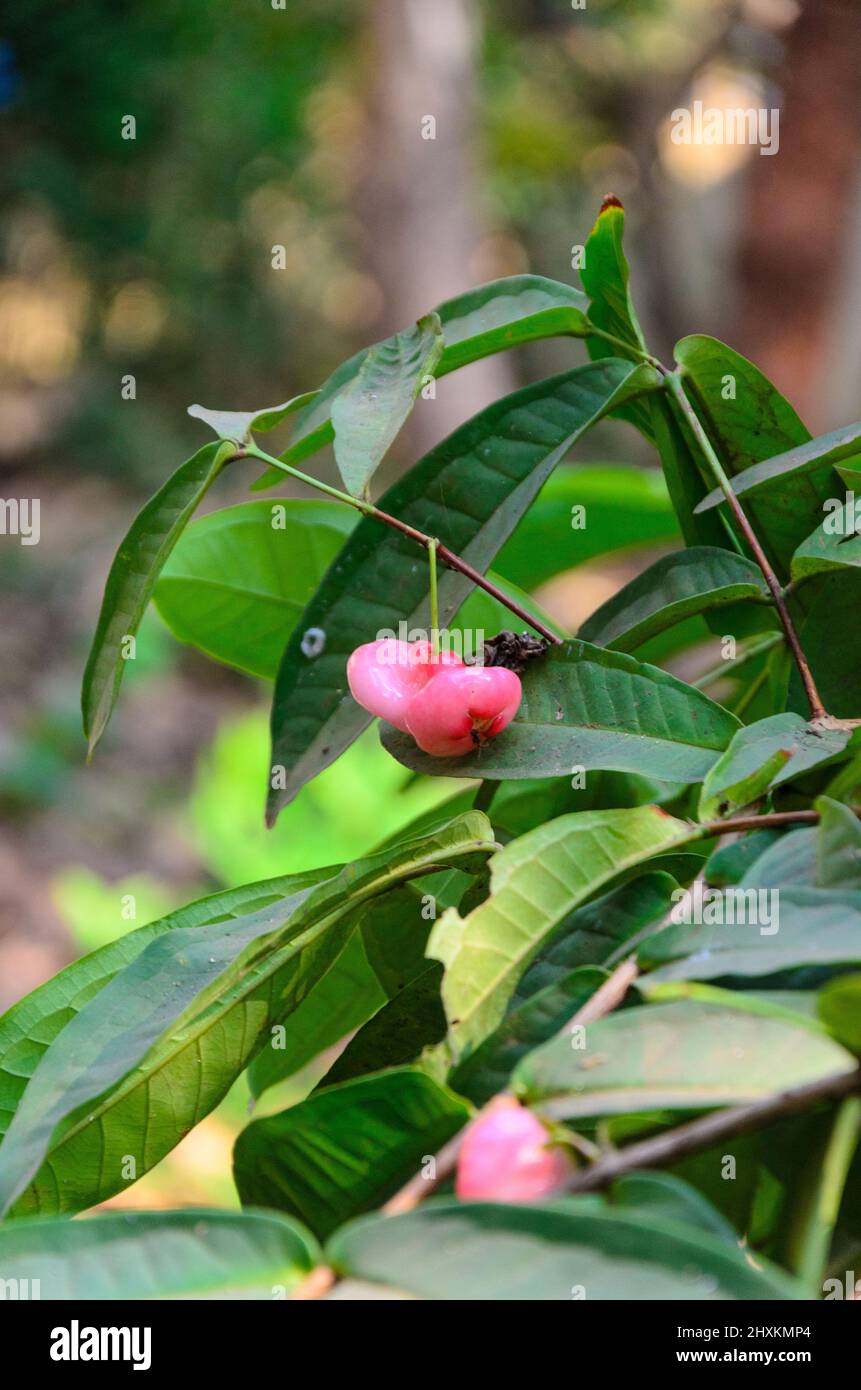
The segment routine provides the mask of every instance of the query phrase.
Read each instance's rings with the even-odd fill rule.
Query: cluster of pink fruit
[[[423,751],[436,756],[461,757],[500,733],[512,721],[522,699],[521,681],[516,673],[506,668],[466,665],[460,657],[449,651],[435,652],[428,640],[411,643],[385,637],[357,648],[348,660],[347,673],[352,696],[365,709],[411,735]]]

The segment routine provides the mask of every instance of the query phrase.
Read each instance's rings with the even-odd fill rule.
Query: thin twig
[[[858,1090],[861,1085],[861,1070],[857,1069],[850,1072],[832,1075],[800,1087],[746,1105],[718,1111],[657,1136],[609,1153],[589,1168],[578,1170],[567,1183],[566,1192],[573,1193],[592,1191],[606,1187],[620,1176],[636,1169],[664,1167],[720,1141],[752,1131],[774,1121],[803,1111],[817,1103],[842,1097]],[[544,1106],[546,1112],[553,1116],[553,1102]],[[564,1106],[561,1101],[557,1107],[561,1119]]]
[[[581,1007],[564,1028],[563,1032],[570,1032],[576,1027],[590,1024],[612,1012],[621,1003],[638,974],[638,967],[634,957],[628,957],[617,965],[607,979],[599,988]]]
[[[309,1301],[323,1298],[334,1286],[338,1279],[336,1272],[326,1265],[321,1265],[314,1268],[288,1296],[288,1301]]]
[[[786,603],[784,591],[745,512],[685,390],[679,373],[663,369],[664,380],[687,421],[716,481],[723,492],[735,519],[751,550],[762,572],[772,596],[776,610],[804,685],[812,719],[822,718],[826,712]]]
[[[230,461],[251,457],[267,463],[320,492],[356,509],[364,515],[391,527],[428,550],[435,546],[437,558],[448,568],[461,573],[552,644],[561,644],[563,639],[536,616],[446,546],[430,536],[378,507],[366,499],[355,497],[319,480],[249,444],[237,450]]]

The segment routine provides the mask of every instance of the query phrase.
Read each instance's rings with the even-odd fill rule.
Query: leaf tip
[[[607,193],[603,199],[599,211],[599,216],[609,210],[615,208],[624,211],[624,206],[618,196],[612,193]]]

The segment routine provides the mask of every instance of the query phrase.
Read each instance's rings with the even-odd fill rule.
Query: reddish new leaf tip
[[[624,211],[624,207],[620,199],[615,194],[609,193],[603,199],[599,212],[599,216],[610,208],[617,208]]]

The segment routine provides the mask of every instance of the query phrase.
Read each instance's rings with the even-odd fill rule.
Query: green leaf
[[[435,448],[381,499],[382,508],[428,534],[434,535],[478,569],[485,569],[556,464],[583,432],[629,394],[655,385],[648,370],[612,361],[583,368],[518,392],[488,408]],[[285,769],[269,796],[270,822],[306,782],[336,759],[371,720],[349,696],[346,678],[346,660],[357,645],[376,639],[385,629],[397,633],[399,622],[426,628],[429,624],[429,572],[425,555],[406,537],[370,517],[357,526],[319,588],[285,650],[274,693],[272,717],[272,767]],[[447,625],[473,586],[468,579],[446,569],[439,581],[440,621]],[[304,637],[311,628],[316,632],[316,655],[304,655]]]
[[[460,1064],[449,1078],[449,1082],[458,1093],[466,1096],[477,1105],[482,1105],[507,1086],[510,1077],[522,1057],[558,1033],[609,976],[607,971],[593,966],[576,968],[543,989],[527,996],[520,1003],[515,1000],[499,1027]]]
[[[697,1301],[711,1299],[789,1299],[809,1297],[807,1289],[758,1256],[755,1267],[720,1235],[640,1212],[619,1211],[591,1197],[525,1205],[457,1202],[451,1199],[432,1200],[407,1216],[366,1217],[351,1224],[328,1242],[327,1257],[342,1273],[406,1291],[423,1299],[456,1301],[523,1301],[620,1300]]]
[[[861,892],[793,886],[774,889],[739,888],[733,891],[704,890],[702,914],[709,924],[669,925],[642,943],[637,957],[642,967],[652,971],[642,985],[647,992],[657,985],[671,980],[703,980],[740,977],[765,977],[796,969],[861,963]],[[717,923],[712,925],[712,914],[717,914]]]
[[[744,496],[769,508],[774,526],[777,513],[781,518],[779,525],[788,537],[794,535],[794,543],[788,551],[787,558],[810,532],[815,522],[822,514],[822,504],[833,494],[837,484],[833,472],[834,466],[843,460],[856,458],[861,452],[861,424],[854,424],[813,439],[755,463],[738,474],[733,481],[733,489],[738,497]],[[720,505],[725,499],[721,489],[715,488],[696,509],[703,513]]]
[[[628,1009],[598,1020],[586,1028],[585,1047],[578,1051],[566,1035],[535,1051],[520,1064],[513,1079],[515,1090],[528,1104],[554,1101],[553,1113],[569,1121],[581,1117],[661,1110],[695,1110],[745,1103],[855,1068],[854,1058],[825,1035],[799,1023],[719,1005],[686,1001]]]
[[[580,628],[579,637],[598,646],[630,652],[652,637],[690,616],[746,599],[761,602],[768,599],[768,590],[759,567],[747,558],[717,547],[694,547],[661,558],[624,587],[596,611]]]
[[[275,428],[292,413],[310,405],[319,393],[315,390],[303,393],[277,406],[247,412],[235,411],[211,410],[195,404],[188,407],[188,414],[202,421],[221,438],[240,446],[249,442],[252,432],[268,432]]]
[[[650,403],[650,415],[645,427],[641,421],[635,421],[647,438],[653,439],[660,456],[667,487],[686,545],[726,548],[740,553],[740,548],[723,514],[701,516],[697,508],[706,494],[708,485],[704,478],[705,464],[698,446],[676,417],[669,396],[655,396]]]
[[[625,942],[667,912],[675,882],[667,873],[642,874],[568,914],[544,942],[517,985],[501,1025],[460,1064],[448,1079],[454,1089],[480,1105],[508,1085],[509,1077],[522,1056],[557,1033],[607,976],[602,968]]]
[[[522,676],[523,700],[514,720],[503,733],[471,754],[453,759],[423,754],[409,735],[382,724],[383,745],[398,761],[416,771],[438,776],[471,776],[491,779],[558,776],[582,768],[637,773],[667,781],[701,781],[740,725],[735,717],[700,692],[658,668],[581,641],[562,643],[529,665]]]
[[[386,995],[377,976],[369,965],[360,930],[353,930],[341,952],[285,1022],[272,1028],[270,1037],[246,1070],[252,1097],[259,1097],[270,1087],[291,1077],[313,1059],[361,1026],[386,1002]]]
[[[803,828],[784,833],[774,844],[761,853],[743,875],[740,887],[763,887],[816,886],[816,875],[815,868],[817,835],[813,829]]]
[[[705,868],[705,879],[708,884],[716,886],[737,886],[764,852],[781,839],[781,831],[768,829],[749,833],[734,840],[730,838],[727,843],[721,844],[709,855]]]
[[[584,287],[590,297],[589,318],[598,327],[630,346],[632,357],[637,361],[647,349],[629,291],[629,268],[623,249],[625,214],[619,201],[607,199],[602,206],[595,224],[585,245],[581,277]],[[599,356],[613,355],[621,349],[594,337],[589,344],[590,353]]]
[[[256,1054],[270,1025],[286,1018],[339,954],[352,927],[351,912],[374,895],[442,864],[468,863],[490,846],[486,817],[471,811],[432,835],[317,878],[297,876],[298,885],[283,901],[229,921],[159,936],[70,1021],[43,1058],[23,1096],[0,1149],[0,1201],[6,1209],[40,1171],[15,1213],[23,1216],[38,1202],[40,1210],[79,1210],[123,1187],[124,1156],[135,1155],[138,1176],[154,1164],[223,1097],[233,1080]]]
[[[120,938],[69,965],[17,1003],[0,1018],[0,1138],[5,1132],[39,1061],[61,1031],[115,975],[139,956],[146,946],[165,933],[229,920],[278,902],[299,885],[312,885],[331,873],[327,869],[262,881],[211,895]]]
[[[422,914],[423,900],[410,888],[398,888],[376,897],[356,914],[355,928],[339,956],[284,1023],[273,1030],[268,1046],[263,1047],[247,1071],[251,1095],[258,1096],[269,1087],[293,1075],[315,1057],[363,1025],[406,986],[413,977],[427,967],[423,949],[431,926]]]
[[[793,580],[803,580],[814,574],[861,566],[861,534],[856,528],[856,509],[854,496],[847,499],[843,505],[830,509],[823,520],[797,548],[791,562],[791,576]]]
[[[465,1103],[419,1070],[403,1068],[324,1089],[277,1115],[253,1122],[239,1135],[234,1152],[234,1176],[242,1203],[283,1210],[302,1219],[317,1234],[324,1237],[353,1216],[381,1204],[421,1167],[423,1155],[436,1153],[467,1121],[471,1112]]]
[[[356,496],[365,496],[371,479],[411,411],[419,392],[440,361],[444,344],[440,320],[436,313],[430,313],[410,329],[396,334],[369,349],[356,375],[332,401],[331,420],[335,433],[334,450],[339,471],[348,491]]]
[[[491,895],[463,920],[455,909],[445,913],[432,930],[426,953],[446,965],[443,999],[450,1026],[450,1040],[456,1056],[475,1048],[499,1026],[518,981],[554,928],[580,904],[626,870],[691,837],[689,827],[653,806],[626,810],[576,813],[550,822],[515,840],[491,859]]]
[[[384,1069],[414,1062],[425,1047],[441,1041],[446,1031],[446,1021],[440,994],[443,969],[437,962],[430,962],[427,968],[410,981],[357,1033],[322,1080],[321,1085],[327,1087]]]
[[[273,1299],[294,1289],[319,1261],[319,1250],[309,1233],[276,1213],[189,1209],[169,1212],[108,1213],[83,1222],[63,1220],[28,1220],[0,1226],[0,1280],[39,1281],[39,1297],[51,1300],[132,1300],[170,1298]]]
[[[810,442],[810,434],[790,404],[752,363],[718,340],[704,335],[692,335],[677,342],[674,356],[683,369],[684,384],[726,471],[731,478],[749,465]],[[807,484],[799,494],[790,517],[784,509],[752,501],[747,511],[767,554],[781,575],[788,571],[790,557],[799,540],[810,528],[803,518],[819,507],[818,494]]]
[[[734,1247],[739,1245],[738,1233],[717,1208],[692,1185],[669,1173],[653,1172],[633,1172],[616,1181],[610,1189],[609,1199],[614,1207],[651,1219],[662,1220],[695,1227],[723,1239]]]
[[[818,994],[818,1015],[834,1037],[844,1046],[857,1055],[861,1054],[861,973],[853,973],[830,981]],[[856,946],[855,960],[861,959],[861,951]],[[856,941],[859,924],[857,918],[855,923]]]
[[[535,275],[519,275],[490,282],[441,304],[434,311],[439,318],[444,337],[444,348],[433,374],[437,379],[474,361],[529,341],[555,336],[583,336],[589,332],[585,296],[573,287]],[[331,411],[340,393],[350,388],[368,356],[382,344],[361,351],[335,370],[300,417],[291,447],[280,456],[284,461],[298,464],[334,439]],[[278,469],[271,469],[253,486],[266,488],[284,477]]]
[[[233,452],[226,443],[211,443],[197,452],[178,469],[141,511],[118,549],[108,577],[100,615],[84,675],[82,689],[83,725],[91,756],[111,715],[130,652],[125,649],[129,638],[134,637],[161,569],[191,516]]]
[[[786,713],[772,716],[737,731],[726,751],[711,768],[703,783],[698,809],[699,818],[704,821],[731,814],[761,797],[768,791],[838,757],[846,747],[850,736],[849,730],[808,723],[798,715]]]
[[[824,796],[817,799],[814,806],[820,813],[820,823],[815,835],[815,881],[818,886],[836,889],[861,889],[861,822],[849,807]]]
[[[800,628],[799,639],[824,704],[829,713],[837,718],[854,719],[861,715],[861,668],[854,639],[861,597],[861,571],[846,569],[814,577],[805,587],[804,594],[808,601],[807,615]],[[790,676],[787,707],[804,714],[808,706],[800,676],[794,667]]]
[[[524,588],[532,589],[563,572],[621,548],[638,547],[678,539],[678,526],[661,472],[627,465],[581,465],[557,467],[496,558],[498,570]],[[584,508],[585,526],[575,525],[578,506]]]
[[[274,678],[284,646],[320,581],[358,520],[358,514],[342,504],[301,499],[281,499],[246,503],[209,514],[191,523],[162,571],[153,597],[160,615],[176,637],[224,663],[252,675]]]

